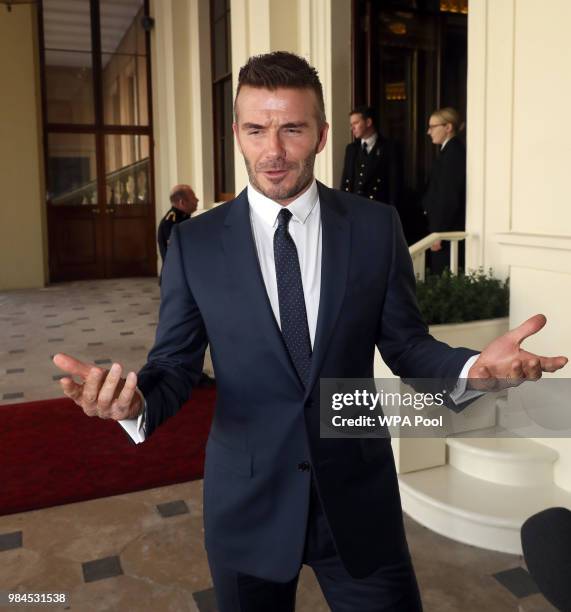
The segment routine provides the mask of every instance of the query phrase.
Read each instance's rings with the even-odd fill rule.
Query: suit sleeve
[[[394,374],[404,378],[433,379],[455,383],[467,360],[478,352],[465,348],[457,348],[453,349],[446,344],[436,340],[430,335],[419,310],[416,298],[416,284],[411,260],[396,210],[391,207],[392,223],[392,245],[391,262],[386,295],[379,323],[376,343],[384,360]]]
[[[157,235],[158,245],[159,250],[161,258],[164,264],[165,260],[170,232],[172,228],[172,224],[163,218],[159,224]]]
[[[161,290],[161,305],[155,343],[149,354],[147,363],[139,373],[138,386],[146,401],[147,407],[145,433],[148,437],[162,423],[177,412],[181,405],[189,399],[192,387],[196,385],[201,376],[207,339],[204,323],[201,314],[188,283],[182,253],[179,228],[174,225],[162,275]]]

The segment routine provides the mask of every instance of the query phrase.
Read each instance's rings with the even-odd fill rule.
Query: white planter
[[[454,347],[461,346],[481,351],[493,340],[509,330],[509,317],[501,318],[453,324],[434,325],[429,328],[432,335],[436,338]],[[453,431],[461,433],[494,427],[497,423],[497,411],[496,406],[497,394],[488,394],[478,399],[459,415],[452,415]]]
[[[430,333],[437,339],[455,347],[461,346],[480,351],[484,349],[492,340],[508,331],[509,327],[509,317],[450,324],[432,325],[429,328]]]
[[[480,351],[494,339],[507,331],[509,327],[509,318],[502,318],[462,323],[430,326],[429,331],[437,339],[455,347],[461,346]],[[425,439],[403,438],[392,438],[397,470],[401,474],[443,465],[446,463],[446,443],[444,438]],[[496,425],[496,407],[495,396],[489,395],[478,399],[460,415],[451,415],[453,430],[458,433],[489,428]],[[375,378],[384,379],[383,386],[389,385],[388,379],[395,378],[376,350],[375,361]],[[402,383],[394,381],[398,388],[393,390],[401,390]]]

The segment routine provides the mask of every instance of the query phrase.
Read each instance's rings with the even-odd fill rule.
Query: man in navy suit
[[[319,432],[319,378],[372,378],[375,345],[394,372],[403,377],[480,379],[483,388],[491,388],[503,377],[537,379],[544,370],[553,371],[565,365],[565,357],[544,358],[522,351],[520,342],[546,322],[540,314],[490,344],[479,356],[468,349],[453,349],[431,338],[418,311],[411,263],[395,209],[317,184],[313,175],[315,156],[324,149],[328,133],[321,86],[316,71],[303,59],[289,53],[277,52],[251,58],[241,70],[236,98],[234,133],[248,168],[249,186],[234,200],[174,227],[163,273],[161,308],[156,342],[143,369],[122,379],[119,363],[108,371],[61,354],[53,359],[60,368],[83,379],[80,384],[67,377],[60,380],[65,393],[91,415],[118,420],[142,441],[185,403],[201,373],[205,346],[210,343],[217,382],[217,406],[206,451],[204,509],[206,546],[220,611],[292,611],[301,564],[312,566],[331,609],[344,612],[421,611],[420,598],[406,542],[394,462],[389,439],[321,439]]]

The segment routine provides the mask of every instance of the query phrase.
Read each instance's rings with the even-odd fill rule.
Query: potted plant
[[[509,326],[509,282],[494,278],[491,270],[487,273],[480,269],[466,274],[454,275],[448,270],[440,275],[427,276],[424,281],[417,281],[417,298],[421,312],[428,325],[431,335],[453,347],[463,346],[480,351],[495,338],[507,331]],[[397,470],[401,474],[446,464],[446,443],[444,438],[435,437],[426,439],[392,438]],[[469,409],[470,419],[465,412],[461,421],[455,424],[455,431],[465,431],[490,427],[495,425],[496,414],[495,399],[486,397],[478,399]],[[375,358],[375,377],[381,380],[383,388],[392,385],[390,391],[403,391],[403,381],[389,382],[394,376],[377,352]]]
[[[420,309],[434,337],[453,346],[466,346],[480,351],[491,341],[508,330],[509,298],[509,280],[503,281],[493,277],[492,272],[480,269],[466,274],[452,275],[448,269],[441,275],[432,275],[417,283],[417,297]]]

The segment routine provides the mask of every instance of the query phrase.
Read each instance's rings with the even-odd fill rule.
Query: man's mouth
[[[283,178],[286,176],[289,170],[287,168],[285,169],[278,169],[264,170],[263,173],[265,175],[270,179],[275,180]]]

